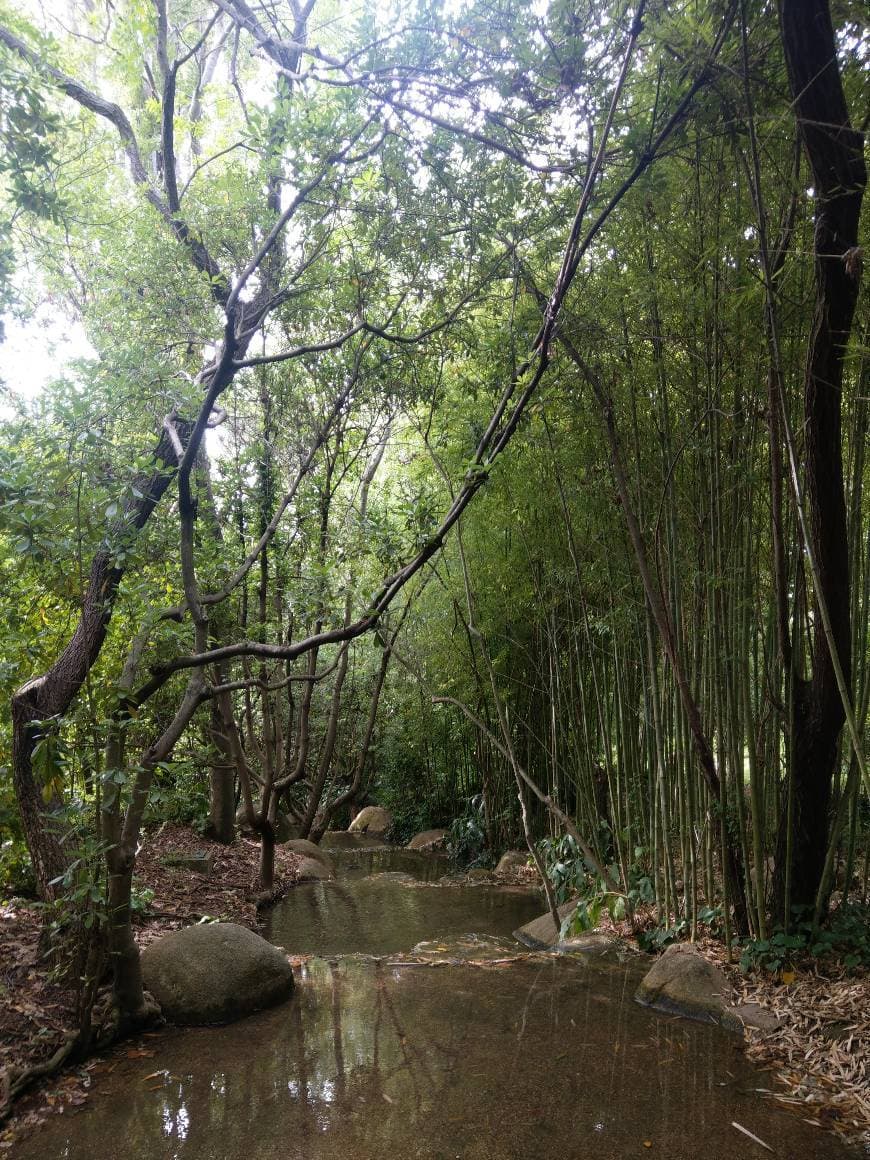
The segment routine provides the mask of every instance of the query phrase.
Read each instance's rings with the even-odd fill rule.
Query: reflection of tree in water
[[[265,932],[270,940],[298,954],[339,955],[354,953],[380,955],[409,950],[419,941],[436,938],[456,938],[471,931],[494,936],[506,936],[539,913],[540,901],[534,894],[489,886],[473,887],[403,884],[385,876],[301,884],[270,911]]]
[[[395,974],[379,962],[327,963],[314,960],[305,969],[317,977],[317,992],[324,992],[324,976],[328,977],[329,1004],[314,1005],[305,1012],[308,1055],[317,1062],[316,1074],[310,1077],[304,1097],[310,1102],[321,1102],[320,1116],[344,1113],[343,1103],[374,1104],[390,1118],[391,1108],[400,1102],[405,1116],[409,1094],[416,1112],[423,1112],[425,1094],[434,1090],[435,1077],[429,1065],[429,1050],[414,1041],[413,1029],[406,1026],[391,992],[397,989]],[[325,1051],[327,1036],[331,1041],[331,1052]]]
[[[593,1155],[599,1160],[638,1154],[639,1138],[665,1139],[675,1160],[698,1155],[692,1144],[704,1139],[704,1154],[750,1157],[754,1147],[732,1139],[734,1119],[776,1139],[782,1154],[829,1160],[839,1154],[833,1141],[766,1106],[747,1093],[760,1082],[735,1052],[736,1042],[718,1029],[659,1017],[631,1002],[638,975],[615,966],[540,958],[509,964],[398,967],[385,962],[348,958],[332,961],[309,959],[300,968],[297,992],[291,1003],[226,1028],[175,1033],[151,1041],[155,1057],[122,1063],[94,1095],[93,1107],[68,1126],[74,1146],[56,1145],[67,1124],[53,1123],[40,1135],[38,1152],[22,1151],[24,1158],[63,1155],[71,1160],[99,1160],[121,1154],[160,1160],[380,1160],[460,1155],[466,1160]],[[171,1076],[159,1091],[154,1075],[155,1064]]]
[[[382,964],[378,964],[375,977],[379,1009],[383,1009],[389,1017],[393,1032],[401,1051],[402,1065],[397,1071],[403,1072],[413,1089],[415,1109],[419,1115],[423,1109],[423,1090],[432,1093],[435,1087],[434,1079],[426,1061],[425,1052],[421,1051],[421,1045],[408,1045],[408,1038],[389,991]],[[418,1080],[416,1070],[422,1072],[423,1086]]]

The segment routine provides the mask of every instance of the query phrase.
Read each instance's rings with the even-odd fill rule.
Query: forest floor
[[[848,970],[837,965],[823,966],[817,961],[788,974],[788,982],[767,973],[744,975],[736,964],[726,962],[725,948],[720,943],[701,950],[721,964],[734,987],[737,1002],[755,1003],[771,1012],[779,1021],[779,1028],[767,1032],[746,1028],[746,1055],[757,1065],[771,1072],[782,1088],[771,1085],[770,1097],[800,1109],[804,1120],[831,1129],[849,1141],[870,1149],[870,970]]]
[[[870,970],[823,969],[819,962],[793,973],[788,982],[768,973],[742,974],[736,964],[728,963],[724,945],[709,938],[698,943],[699,950],[722,967],[734,987],[735,1002],[752,1001],[771,1011],[780,1021],[776,1031],[746,1030],[746,1055],[772,1076],[767,1097],[796,1106],[801,1117],[866,1148],[870,1145]],[[153,1055],[149,1042],[154,1032],[116,1045],[111,1051],[53,1073],[17,1100],[13,1116],[3,1123],[3,1109],[12,1071],[48,1061],[76,1026],[75,993],[50,979],[42,965],[39,947],[41,912],[22,901],[0,902],[0,1155],[8,1152],[16,1140],[52,1114],[70,1112],[87,1101],[93,1075],[113,1069],[121,1058]],[[242,837],[229,848],[202,838],[188,828],[167,825],[145,839],[138,858],[135,885],[142,909],[137,915],[136,936],[141,947],[167,932],[209,917],[236,922],[256,930],[258,924],[254,888],[259,856],[259,843]],[[163,866],[165,856],[205,852],[214,859],[211,876]],[[277,896],[295,881],[298,858],[279,847],[276,852]],[[629,940],[628,924],[611,924],[614,932]]]

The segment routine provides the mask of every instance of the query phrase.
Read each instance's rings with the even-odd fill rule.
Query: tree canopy
[[[117,1001],[132,1019],[144,1003],[129,910],[140,827],[170,815],[197,820],[228,842],[238,815],[262,837],[261,890],[270,890],[279,816],[317,837],[369,796],[391,806],[401,832],[447,823],[468,857],[491,856],[519,836],[572,842],[577,874],[622,911],[653,902],[662,925],[696,926],[717,907],[738,934],[760,936],[800,906],[821,920],[834,886],[866,885],[866,721],[868,705],[867,308],[859,293],[866,221],[863,129],[868,123],[866,14],[848,3],[612,4],[401,1],[352,8],[325,0],[124,0],[51,12],[0,1],[1,308],[22,320],[41,299],[87,336],[95,355],[63,367],[35,401],[8,398],[0,472],[4,691],[13,708],[2,737],[6,769],[0,812],[14,838],[0,852],[10,868],[25,843],[37,891],[112,945]]]

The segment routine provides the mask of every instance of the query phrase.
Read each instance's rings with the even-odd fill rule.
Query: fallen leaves
[[[776,1030],[763,1032],[748,1027],[746,1054],[754,1063],[771,1069],[786,1090],[770,1093],[779,1102],[808,1110],[815,1125],[833,1130],[848,1140],[870,1145],[870,972],[851,973],[836,968],[827,972],[797,972],[787,986],[764,976],[743,976],[737,969],[722,962],[743,1002],[753,1002],[772,1012],[782,1023]],[[713,958],[716,953],[705,947]]]

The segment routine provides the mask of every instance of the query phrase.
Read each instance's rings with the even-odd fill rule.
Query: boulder
[[[322,860],[307,857],[303,857],[301,862],[297,870],[297,881],[329,880],[335,877],[331,868],[326,865]]]
[[[167,1019],[178,1024],[199,1025],[230,1022],[287,999],[294,989],[292,968],[281,951],[249,929],[233,923],[209,923],[185,928],[162,937],[142,951],[141,962],[145,985],[157,1001]]]
[[[552,946],[559,941],[559,931],[555,926],[551,915],[549,911],[513,932],[514,937],[529,948],[537,950]],[[576,902],[567,902],[558,908],[560,922],[573,913],[576,907]]]
[[[406,849],[425,851],[439,849],[443,847],[446,839],[447,830],[439,829],[434,829],[421,832],[414,836],[407,844]]]
[[[667,948],[640,983],[634,998],[640,1003],[662,1011],[706,1022],[723,1023],[733,1026],[730,1019],[725,1018],[726,996],[730,996],[731,988],[720,968],[707,960],[690,944],[673,944]]]
[[[284,843],[285,849],[302,857],[321,862],[330,873],[334,874],[334,863],[328,853],[316,844],[306,839],[295,838]]]
[[[754,1029],[764,1034],[775,1032],[783,1026],[783,1020],[774,1014],[771,1010],[753,1002],[747,1002],[727,1008],[721,1021],[724,1027],[740,1032],[746,1027]]]
[[[528,865],[530,855],[528,850],[512,850],[504,853],[500,859],[495,869],[495,875],[511,876],[515,875],[518,870],[525,869]]]
[[[625,953],[625,945],[616,937],[603,931],[591,930],[556,943],[554,949],[558,952],[564,954],[579,954],[595,956],[609,955],[615,952]]]
[[[393,823],[392,814],[387,810],[378,806],[367,806],[360,811],[353,820],[348,828],[348,832],[375,835],[383,835],[389,830]]]

